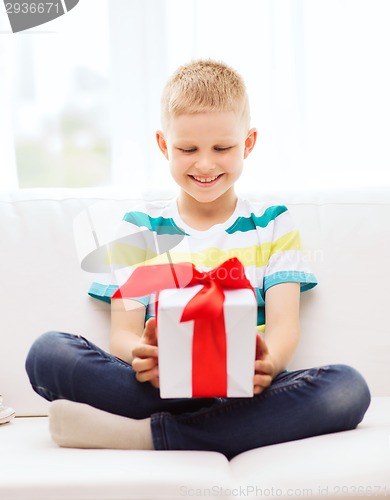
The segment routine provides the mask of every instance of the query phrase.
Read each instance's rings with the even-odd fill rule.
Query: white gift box
[[[159,359],[160,393],[161,398],[192,398],[192,345],[194,325],[194,321],[179,322],[186,304],[199,292],[203,285],[196,285],[187,288],[163,290],[159,295],[158,302],[158,337]],[[225,290],[224,313],[227,349],[227,397],[252,397],[256,340],[257,304],[253,291],[249,289],[239,289],[235,290]]]

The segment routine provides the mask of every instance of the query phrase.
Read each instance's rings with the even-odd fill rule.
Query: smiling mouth
[[[209,177],[201,177],[192,175],[189,177],[191,177],[196,181],[203,184],[209,184],[213,182],[219,178],[219,177],[224,174],[220,174],[215,176]]]

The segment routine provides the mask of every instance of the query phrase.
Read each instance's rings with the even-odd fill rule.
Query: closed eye
[[[232,148],[230,147],[215,147],[214,150],[219,152],[223,152],[228,150]]]
[[[178,148],[178,150],[182,152],[187,154],[192,153],[196,151],[196,148],[185,149],[183,148]]]

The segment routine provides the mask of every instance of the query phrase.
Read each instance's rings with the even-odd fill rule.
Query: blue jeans
[[[249,398],[213,398],[161,399],[158,390],[149,383],[137,382],[132,366],[101,349],[82,337],[58,332],[48,332],[39,337],[32,346],[26,361],[26,369],[34,390],[48,400],[65,399],[85,403],[108,412],[137,419],[151,417],[151,426],[154,448],[158,450],[209,450],[221,452],[229,459],[242,452],[259,447],[329,433],[353,429],[360,423],[370,403],[370,392],[362,376],[353,368],[343,365],[334,365],[281,373],[262,394]]]

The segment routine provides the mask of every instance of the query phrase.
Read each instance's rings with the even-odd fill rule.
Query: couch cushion
[[[242,498],[265,498],[274,499],[299,497],[308,499],[333,498],[373,498],[384,499],[390,497],[390,398],[374,398],[363,422],[356,430],[301,440],[252,450],[235,457],[230,463],[221,454],[210,452],[178,451],[146,451],[84,450],[59,448],[50,440],[47,417],[17,418],[11,423],[0,426],[1,453],[0,458],[0,498],[8,500],[59,500],[73,498],[77,500],[158,499],[211,498],[235,500]]]
[[[183,498],[183,491],[189,492],[202,487],[222,486],[229,484],[229,463],[223,455],[211,452],[92,450],[59,448],[50,439],[47,417],[32,417],[28,418],[17,418],[11,423],[0,427],[1,452],[0,457],[0,498],[6,500],[61,500],[71,498],[78,500],[161,499],[170,499]]]
[[[357,429],[351,431],[331,434],[252,450],[235,457],[231,462],[232,472],[238,485],[250,485],[248,498],[264,497],[271,498],[290,498],[297,495],[306,498],[337,498],[341,497],[362,498],[389,498],[390,494],[390,397],[374,398],[364,419]]]

